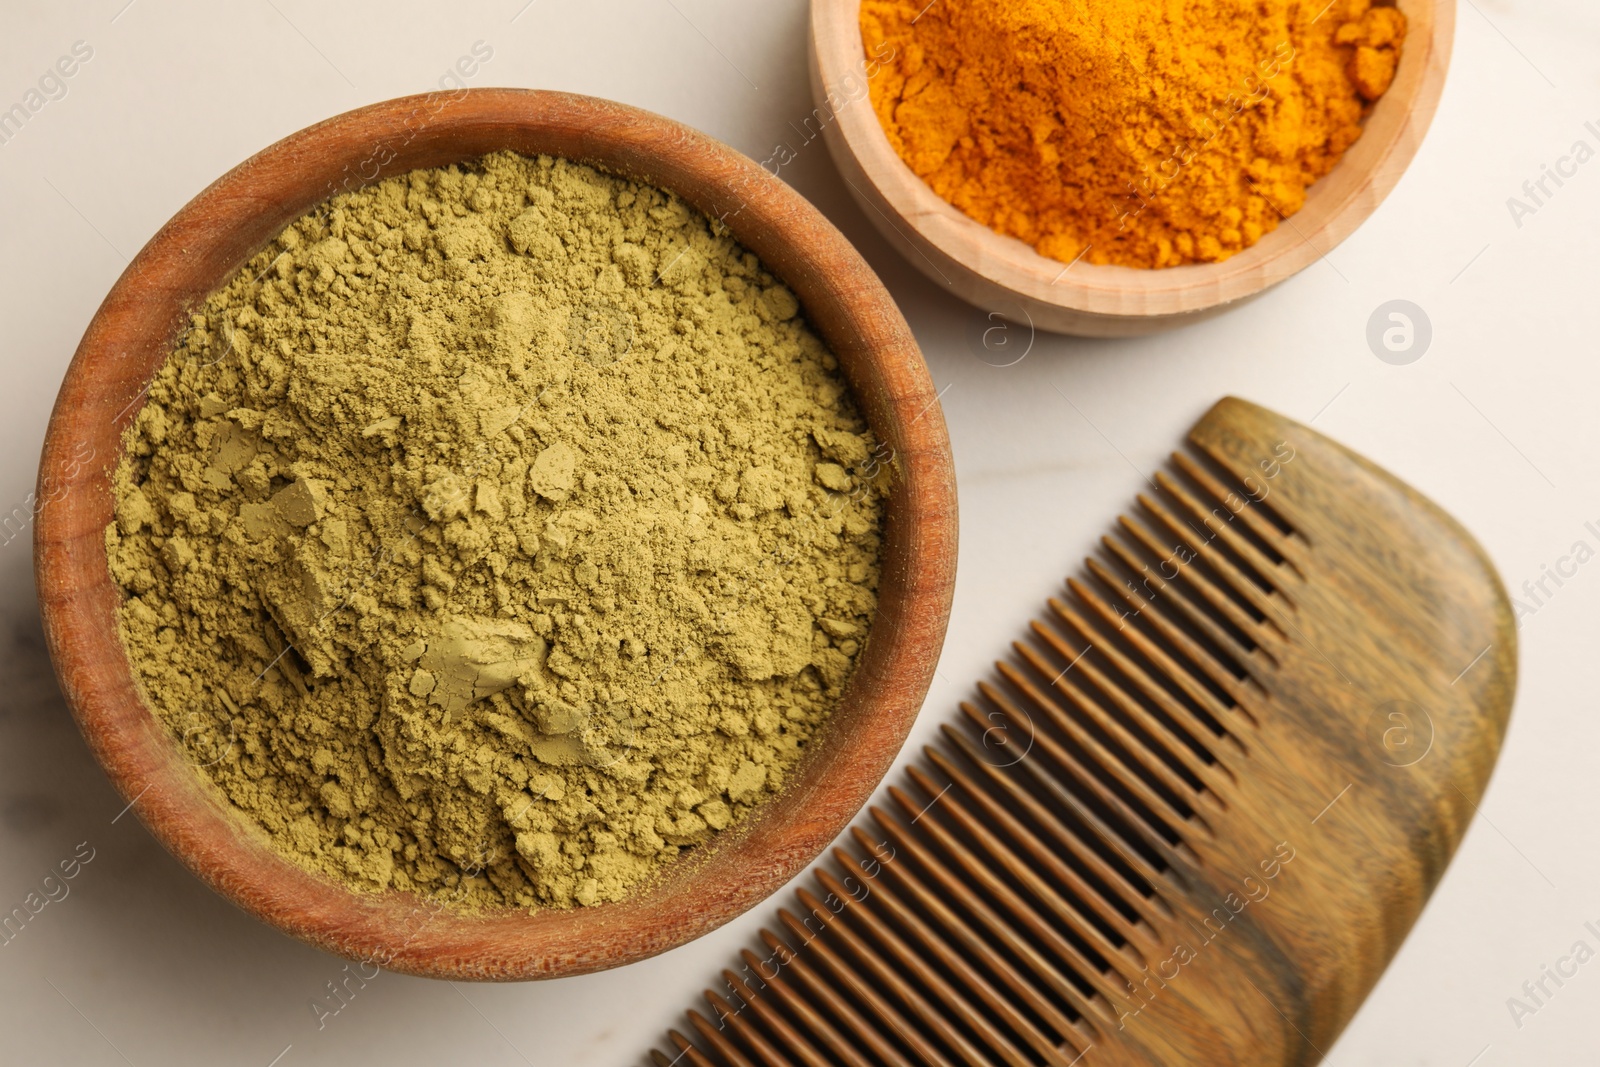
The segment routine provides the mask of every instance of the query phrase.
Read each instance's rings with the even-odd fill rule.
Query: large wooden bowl
[[[798,873],[844,828],[891,765],[925,696],[948,621],[956,555],[956,499],[947,433],[925,365],[906,323],[877,278],[848,242],[808,202],[747,158],[701,133],[646,112],[588,97],[487,88],[400,99],[350,112],[290,136],[236,167],[184,207],[135,258],[96,313],[68,370],[50,421],[41,463],[35,545],[38,589],[49,648],[70,707],[98,761],[157,838],[207,883],[259,919],[332,952],[418,975],[471,979],[527,979],[582,973],[638,960],[695,939],[748,909]],[[782,794],[671,868],[661,883],[623,903],[465,917],[401,892],[358,893],[301,869],[272,852],[263,833],[210,784],[141,697],[117,630],[118,589],[110,577],[103,537],[113,513],[109,476],[120,456],[120,437],[189,311],[291,221],[334,193],[407,170],[465,161],[499,149],[564,156],[676,192],[729,230],[797,293],[812,324],[838,356],[860,407],[879,439],[891,445],[900,475],[888,506],[880,613],[841,703]]]
[[[811,78],[816,109],[807,129],[819,128],[857,200],[888,241],[934,281],[988,312],[1051,331],[1103,338],[1144,334],[1206,318],[1272,287],[1325,256],[1374,212],[1410,163],[1434,116],[1449,64],[1455,27],[1455,0],[1396,0],[1410,24],[1395,81],[1368,116],[1363,134],[1328,175],[1311,186],[1303,208],[1249,248],[1224,261],[1154,270],[1079,262],[1071,266],[1038,254],[1025,242],[995,232],[942,199],[902,161],[889,142],[871,106],[859,18],[860,0],[811,0]]]

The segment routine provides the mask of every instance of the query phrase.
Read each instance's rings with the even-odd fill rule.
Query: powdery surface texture
[[[566,162],[498,154],[471,168],[413,172],[342,197],[291,226],[205,304],[156,379],[128,437],[107,544],[112,574],[125,591],[123,635],[150,702],[215,783],[291,860],[363,888],[414,890],[470,907],[588,904],[620,899],[778,790],[840,695],[874,614],[883,501],[890,469],[848,397],[835,360],[803,322],[796,299],[749,254],[673,196]]]
[[[1223,260],[1252,244],[1303,207],[1309,186],[1327,174],[1360,135],[1369,104],[1387,90],[1396,72],[1407,26],[1398,9],[1362,0],[943,0],[864,0],[860,18],[866,51],[878,68],[870,83],[873,106],[895,150],[942,198],[985,225],[1060,261],[1154,267]]]

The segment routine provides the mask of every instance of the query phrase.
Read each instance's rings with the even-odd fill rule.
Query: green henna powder
[[[585,905],[620,899],[779,791],[845,685],[874,615],[884,498],[890,469],[848,395],[834,358],[804,323],[796,298],[749,254],[674,196],[565,161],[497,154],[468,167],[415,171],[340,197],[290,226],[195,313],[126,435],[106,542],[128,656],[149,702],[212,784],[290,860],[358,888],[411,890],[469,908]]]

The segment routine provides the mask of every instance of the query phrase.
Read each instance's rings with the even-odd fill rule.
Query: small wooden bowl
[[[859,18],[860,0],[811,0],[811,78],[816,107],[808,132],[819,124],[835,160],[865,212],[892,245],[925,274],[984,310],[1050,331],[1100,337],[1141,335],[1203,319],[1268,289],[1318,260],[1354,231],[1383,201],[1412,159],[1434,116],[1449,63],[1455,25],[1455,0],[1397,0],[1410,23],[1394,84],[1373,108],[1362,135],[1330,173],[1312,186],[1302,209],[1249,248],[1224,261],[1154,270],[1080,262],[1063,271],[1067,264],[1040,255],[1024,242],[995,232],[943,200],[901,160],[888,141],[871,105]]]
[[[565,94],[484,88],[393,100],[347,113],[292,135],[233,169],[183,208],[134,259],[92,320],[65,377],[49,425],[41,464],[35,541],[37,582],[48,643],[66,698],[94,755],[157,838],[203,880],[256,917],[326,950],[413,974],[458,979],[531,979],[583,973],[635,961],[688,942],[742,913],[803,870],[861,808],[901,747],[931,680],[947,623],[953,588],[957,525],[953,469],[944,422],[919,348],[886,290],[853,248],[808,202],[745,156],[683,125],[619,104]],[[288,223],[334,193],[408,170],[465,161],[502,149],[565,157],[673,191],[727,228],[795,291],[814,327],[836,353],[866,419],[893,451],[901,475],[888,507],[880,614],[854,676],[828,724],[782,794],[671,868],[659,884],[620,904],[466,917],[407,893],[358,893],[298,868],[272,851],[263,832],[211,786],[142,699],[117,630],[118,591],[109,574],[103,534],[114,513],[109,478],[121,452],[120,436],[189,312]]]

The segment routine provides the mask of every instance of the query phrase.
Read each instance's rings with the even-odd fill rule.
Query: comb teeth
[[[698,1044],[673,1031],[674,1056],[654,1052],[654,1062],[763,1067],[844,1064],[1070,1066],[1141,996],[1140,983],[1163,952],[1156,929],[1172,917],[1170,869],[1177,858],[1197,862],[1189,842],[1213,836],[1209,820],[1225,813],[1262,694],[1260,681],[1287,640],[1278,620],[1292,616],[1306,542],[1252,487],[1204,452],[1177,455],[1087,568],[997,671],[908,772],[908,788],[889,787],[889,806],[872,808],[828,866],[815,869],[816,890],[797,890],[798,911],[780,911],[781,933],[762,930],[768,956],[744,952],[741,972],[724,971],[725,992],[706,992],[711,1015],[688,1013]]]

